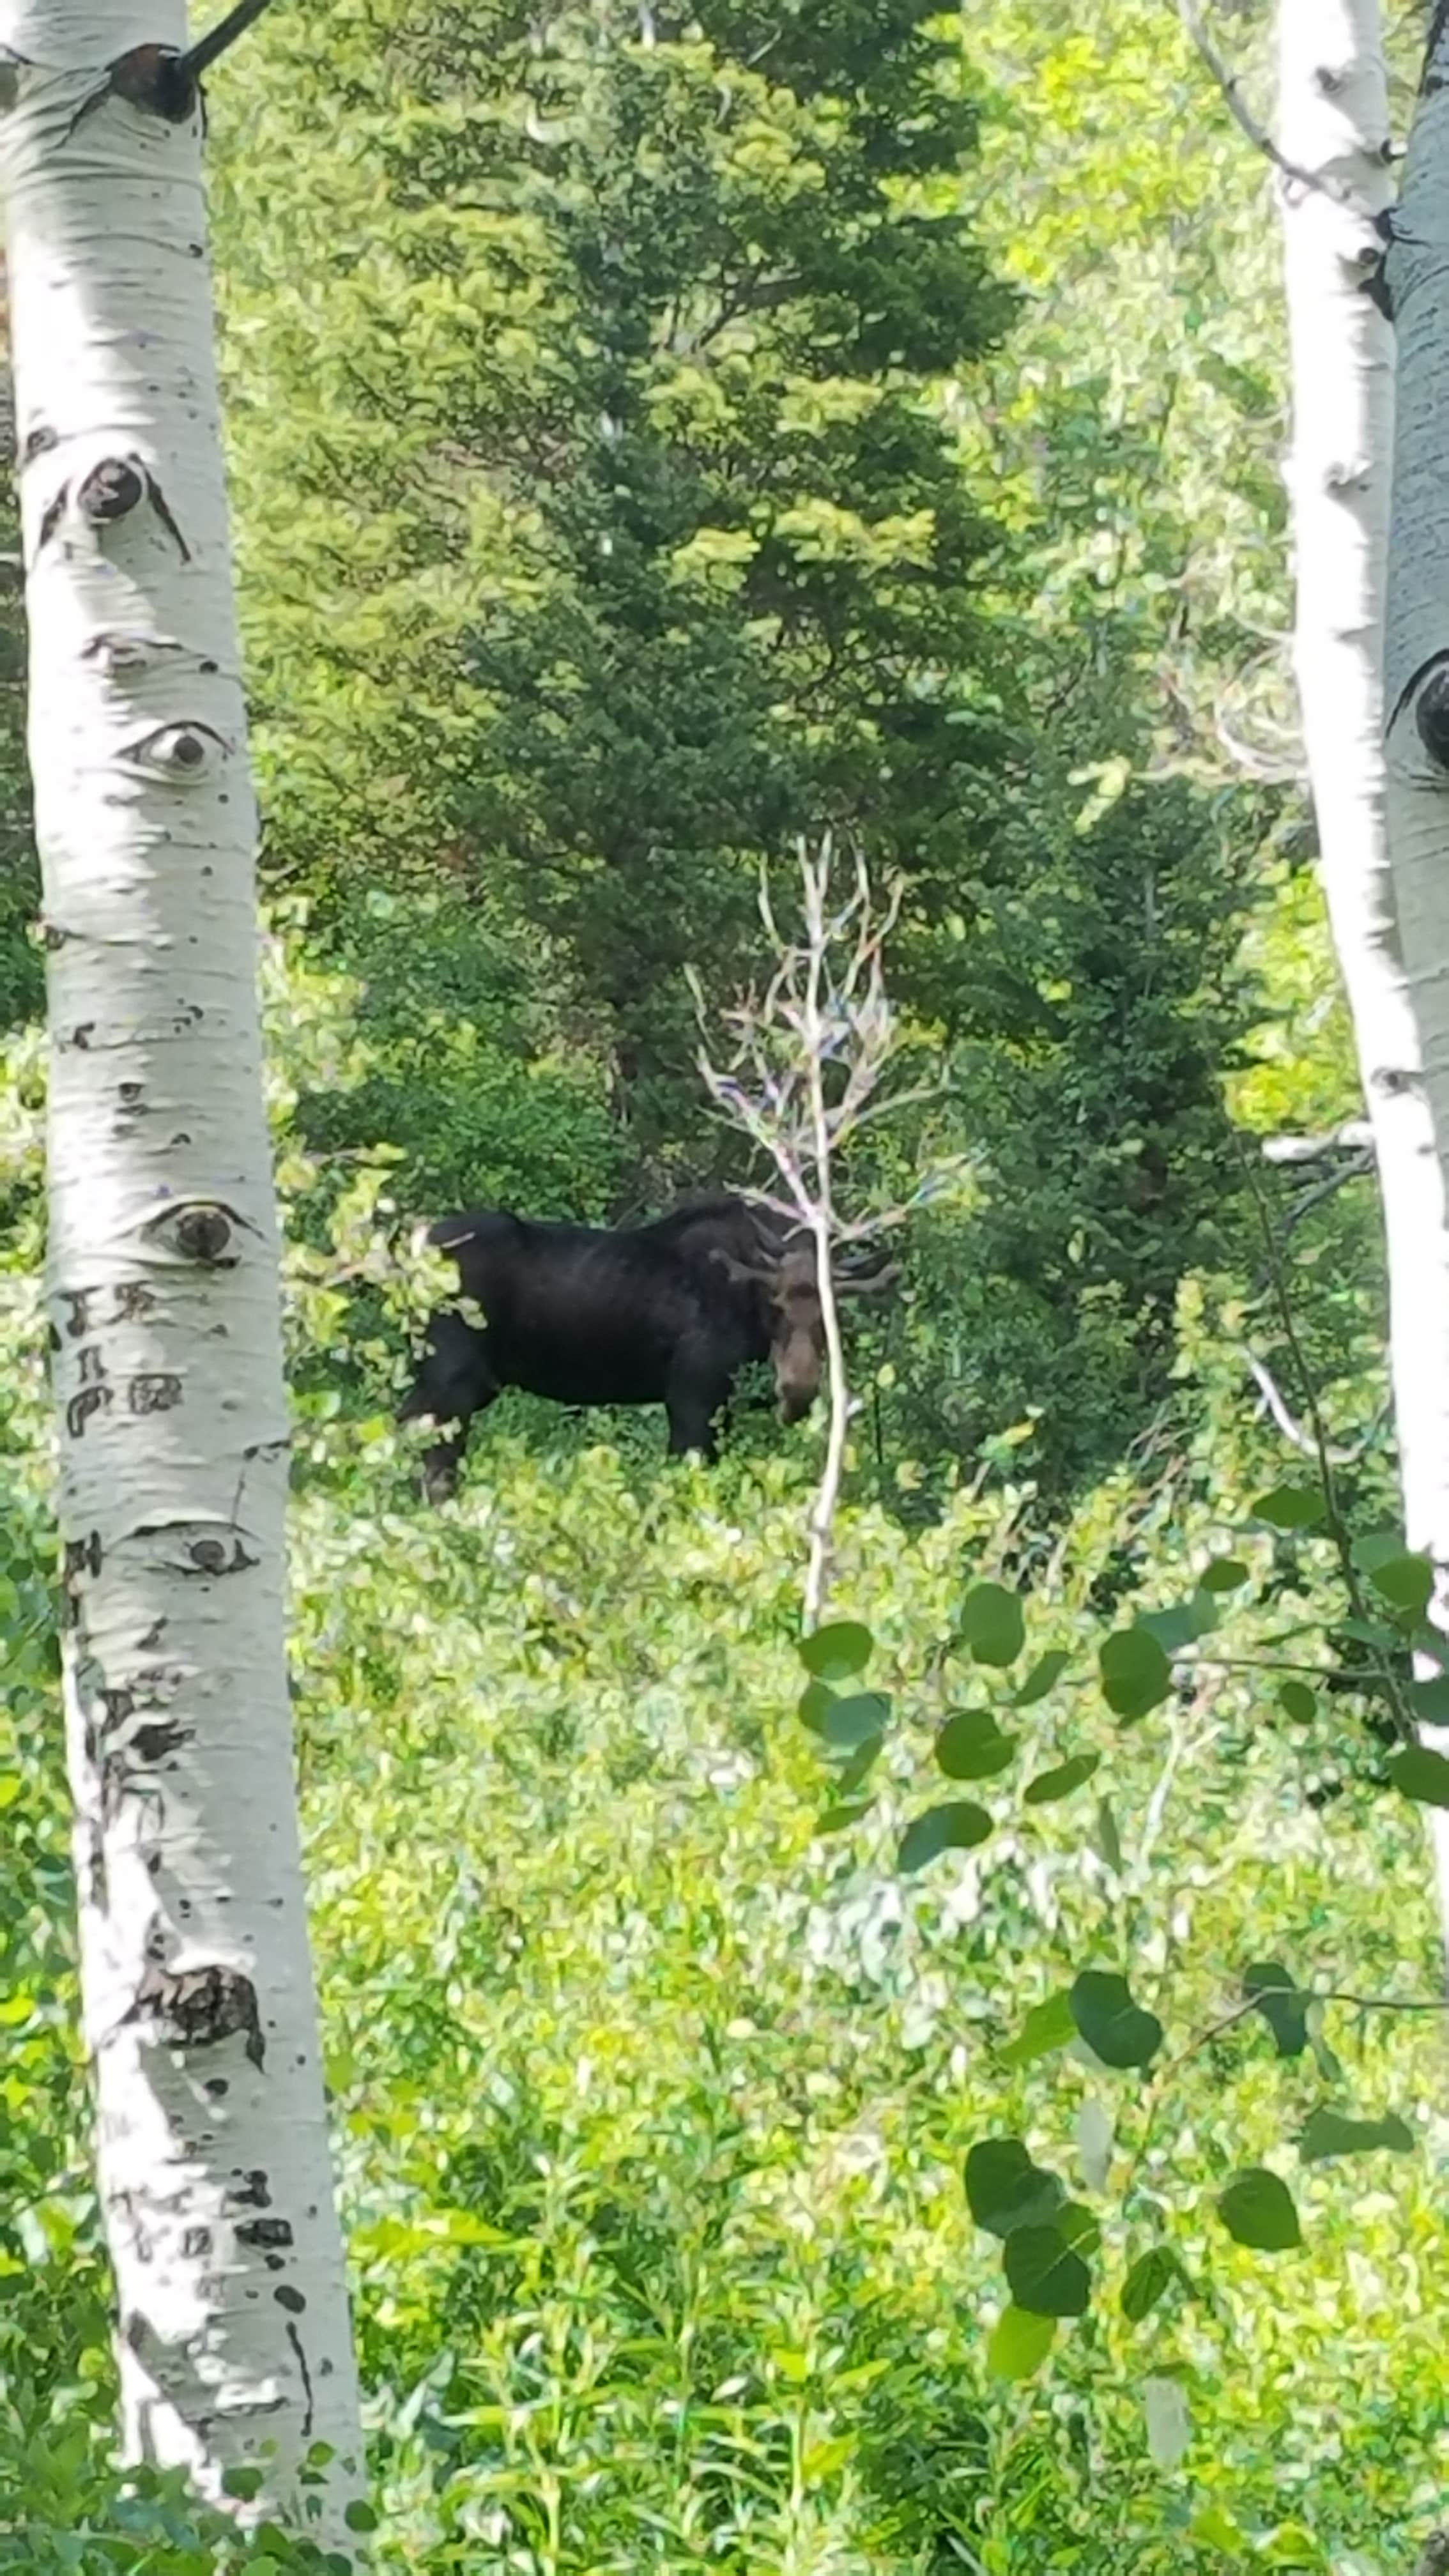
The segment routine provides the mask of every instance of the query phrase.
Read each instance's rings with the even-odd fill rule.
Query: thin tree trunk
[[[1431,1554],[1439,1570],[1438,1623],[1449,1627],[1449,7],[1438,1],[1385,273],[1397,340],[1397,392],[1384,683],[1388,780],[1388,820],[1404,1002],[1417,1031],[1418,1055],[1403,1077],[1403,1119],[1412,1123],[1414,1221],[1397,1244],[1390,1224],[1396,1402],[1407,1533],[1411,1546]],[[1449,1814],[1431,1809],[1442,1909],[1449,1928]],[[1449,1730],[1439,1729],[1430,1739],[1449,1750]]]
[[[1291,350],[1294,422],[1288,467],[1297,587],[1295,665],[1331,928],[1350,1005],[1382,1196],[1391,1310],[1391,1364],[1410,1545],[1447,1551],[1449,1487],[1449,1244],[1431,1098],[1421,1073],[1428,1030],[1419,982],[1407,961],[1416,933],[1405,913],[1400,848],[1390,875],[1381,669],[1395,404],[1394,329],[1366,289],[1383,244],[1378,224],[1393,198],[1380,0],[1280,0],[1278,148]],[[1441,1892],[1449,1921],[1449,1846],[1435,1829]],[[1449,963],[1449,905],[1444,906],[1445,958]]]
[[[282,1598],[287,1428],[278,1315],[277,1244],[255,990],[254,816],[230,572],[196,102],[159,104],[155,47],[185,47],[183,1],[14,0],[0,8],[0,91],[31,660],[30,752],[44,896],[52,1048],[48,1283],[68,1620],[65,1673],[86,2034],[95,2069],[99,2187],[118,2294],[125,2447],[130,2457],[185,2464],[211,2496],[240,2465],[261,2470],[261,2500],[342,2551],[362,2466],[358,2403],[332,2180],[296,1821]],[[303,2512],[305,2455],[324,2442],[338,2455]]]

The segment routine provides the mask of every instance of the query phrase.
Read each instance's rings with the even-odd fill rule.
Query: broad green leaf
[[[1308,2044],[1307,2017],[1310,1999],[1299,1992],[1293,1974],[1278,1961],[1251,1964],[1243,1975],[1243,1994],[1252,1997],[1274,2033],[1278,2056],[1288,2058],[1299,2056]]]
[[[1171,1689],[1171,1663],[1160,1642],[1140,1625],[1108,1635],[1099,1650],[1099,1664],[1102,1687],[1109,1706],[1124,1721],[1132,1722],[1142,1718],[1166,1699]]]
[[[1189,2448],[1191,2440],[1191,2418],[1187,2395],[1180,2382],[1175,2379],[1153,2375],[1143,2382],[1144,2411],[1149,2452],[1156,2465],[1169,2473],[1178,2466]]]
[[[806,1685],[797,1702],[797,1715],[801,1723],[814,1732],[819,1732],[820,1722],[829,1709],[835,1705],[836,1695],[827,1684],[819,1680],[813,1680]]]
[[[950,1717],[937,1735],[934,1748],[937,1765],[946,1776],[960,1781],[988,1778],[1007,1768],[1015,1757],[1016,1745],[1002,1733],[991,1711],[974,1709],[961,1711]]]
[[[1094,1845],[1104,1864],[1120,1877],[1124,1866],[1124,1856],[1114,1811],[1109,1800],[1104,1797],[1099,1799],[1096,1807]]]
[[[1253,1517],[1280,1531],[1306,1530],[1320,1525],[1326,1517],[1325,1499],[1320,1486],[1284,1484],[1259,1497],[1251,1507]]]
[[[1091,2301],[1091,2278],[1088,2265],[1058,2223],[1017,2228],[1006,2240],[1003,2259],[1007,2279],[1015,2304],[1033,2314],[1057,2318],[1083,2316]]]
[[[834,1784],[837,1798],[846,1799],[851,1798],[867,1779],[882,1751],[882,1738],[878,1736],[866,1741],[837,1771]]]
[[[1078,2033],[1104,2065],[1118,2069],[1145,2068],[1160,2049],[1164,2033],[1158,2017],[1134,2004],[1126,1978],[1114,1972],[1084,1971],[1075,1980],[1070,1993],[1071,2009]]]
[[[1131,2266],[1122,2287],[1120,2301],[1123,2314],[1133,2325],[1142,2322],[1173,2287],[1186,2280],[1181,2261],[1169,2247],[1158,2243],[1147,2250]]]
[[[1398,1630],[1382,1621],[1375,1622],[1349,1617],[1336,1623],[1333,1633],[1333,1643],[1347,1637],[1384,1655],[1396,1654],[1401,1651],[1404,1640]],[[1355,1681],[1360,1677],[1350,1672],[1344,1677]]]
[[[1015,2067],[1025,2065],[1071,2042],[1077,2032],[1068,1994],[1064,1991],[1031,2007],[1018,2035],[999,2051],[1003,2064]]]
[[[1366,1571],[1404,1556],[1407,1551],[1404,1537],[1400,1531],[1385,1528],[1361,1533],[1351,1541],[1350,1553],[1354,1563]]]
[[[1005,2240],[1019,2226],[1045,2224],[1066,2201],[1062,2183],[1053,2173],[1035,2164],[1020,2139],[1005,2137],[980,2140],[966,2154],[964,2176],[968,2206],[975,2222],[988,2232]]]
[[[22,1793],[24,1785],[22,1778],[17,1772],[0,1775],[0,1811],[5,1810],[18,1800]]]
[[[1217,1611],[1210,1594],[1198,1590],[1187,1602],[1152,1611],[1139,1613],[1135,1625],[1154,1637],[1169,1657],[1176,1655],[1205,1635],[1211,1633],[1217,1625]]]
[[[1408,1704],[1413,1715],[1420,1722],[1431,1725],[1449,1725],[1449,1675],[1439,1675],[1427,1681],[1413,1684],[1407,1692]]]
[[[1007,1667],[1021,1653],[1025,1640],[1024,1618],[1018,1596],[997,1582],[983,1582],[970,1589],[962,1605],[957,1631],[960,1642],[966,1646],[975,1661],[993,1667]]]
[[[914,1819],[902,1837],[897,1856],[897,1867],[902,1873],[911,1874],[950,1849],[973,1849],[990,1836],[993,1820],[987,1811],[969,1800],[942,1803]]]
[[[890,1701],[885,1695],[871,1692],[839,1697],[829,1693],[823,1702],[814,1703],[807,1714],[805,1702],[811,1697],[807,1691],[800,1708],[801,1720],[819,1739],[834,1749],[854,1753],[880,1740],[890,1713]]]
[[[1301,2228],[1292,2195],[1281,2179],[1267,2168],[1247,2168],[1229,2184],[1218,2198],[1218,2211],[1229,2234],[1242,2246],[1261,2251],[1283,2251],[1298,2248],[1302,2242]]]
[[[1322,2000],[1314,1999],[1307,2007],[1305,2018],[1309,2045],[1324,2082],[1337,2090],[1345,2083],[1344,2069],[1325,2037],[1325,2007]]]
[[[1240,1588],[1252,1579],[1250,1567],[1239,1560],[1230,1557],[1214,1558],[1203,1570],[1198,1579],[1201,1588],[1211,1594],[1226,1593]]]
[[[1043,1654],[1031,1667],[1025,1679],[1013,1696],[1013,1705],[1024,1708],[1033,1705],[1048,1694],[1065,1670],[1070,1659],[1068,1650],[1052,1649]]]
[[[808,1672],[826,1682],[835,1683],[854,1677],[865,1668],[873,1649],[871,1630],[860,1622],[838,1621],[827,1624],[799,1641],[797,1651]]]
[[[1058,2210],[1050,2223],[1056,2228],[1068,2246],[1084,2260],[1089,2261],[1101,2248],[1101,2230],[1094,2213],[1083,2204],[1069,2201]]]
[[[1075,2122],[1075,2129],[1079,2169],[1088,2188],[1097,2194],[1105,2191],[1110,2172],[1115,2142],[1114,2124],[1103,2105],[1094,2095],[1087,2095],[1079,2105]]]
[[[1433,1561],[1422,1555],[1406,1553],[1369,1568],[1369,1579],[1375,1590],[1398,1610],[1410,1614],[1416,1619],[1422,1616],[1433,1596],[1435,1580]]]
[[[1242,2528],[1228,2511],[1214,2503],[1195,2516],[1189,2526],[1188,2537],[1200,2547],[1225,2552],[1229,2555],[1245,2555],[1250,2545]]]
[[[823,1810],[817,1820],[815,1828],[817,1835],[828,1836],[847,1829],[857,1823],[871,1811],[872,1800],[837,1801]]]
[[[1025,1804],[1035,1806],[1053,1803],[1070,1795],[1092,1778],[1100,1764],[1101,1754],[1090,1752],[1076,1755],[1033,1778],[1022,1792]]]
[[[987,2345],[987,2368],[991,2376],[1005,2381],[1019,2381],[1030,2377],[1048,2356],[1057,2331],[1054,2318],[1029,2312],[1010,2304],[997,2322]]]
[[[1413,2133],[1401,2119],[1392,2114],[1376,2119],[1352,2119],[1323,2106],[1311,2113],[1297,2145],[1303,2162],[1315,2162],[1382,2149],[1397,2153],[1411,2153],[1416,2143]]]
[[[1393,1783],[1410,1799],[1439,1808],[1449,1808],[1449,1757],[1421,1745],[1403,1746],[1390,1756],[1386,1766]]]
[[[1278,1695],[1279,1703],[1287,1716],[1296,1723],[1311,1723],[1318,1713],[1318,1701],[1315,1692],[1300,1680],[1288,1679],[1281,1685]]]

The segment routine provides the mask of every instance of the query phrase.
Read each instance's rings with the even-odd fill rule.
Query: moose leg
[[[428,1501],[440,1501],[454,1492],[472,1418],[493,1403],[500,1389],[487,1358],[486,1336],[450,1310],[440,1309],[429,1320],[425,1353],[413,1385],[399,1412],[399,1420],[424,1419],[440,1426],[440,1436],[423,1452],[422,1491]]]
[[[685,1347],[676,1357],[667,1381],[665,1401],[669,1425],[668,1454],[677,1456],[698,1450],[706,1463],[714,1463],[718,1454],[717,1419],[730,1394],[730,1380],[720,1376],[717,1367],[704,1364]]]

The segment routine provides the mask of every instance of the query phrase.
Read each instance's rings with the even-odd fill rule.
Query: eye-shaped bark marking
[[[241,1259],[241,1250],[235,1239],[238,1230],[255,1231],[236,1210],[222,1203],[199,1200],[172,1203],[148,1220],[144,1230],[152,1246],[179,1259],[209,1268],[232,1267]]]
[[[216,752],[225,760],[231,750],[225,738],[213,727],[192,720],[158,727],[133,745],[127,746],[119,755],[130,765],[178,786],[206,783],[218,766]]]
[[[146,501],[180,553],[183,562],[191,562],[190,551],[159,483],[142,457],[134,452],[104,459],[93,466],[77,487],[67,480],[55,492],[42,515],[37,542],[37,557],[44,550],[71,509],[95,532],[119,523]]]

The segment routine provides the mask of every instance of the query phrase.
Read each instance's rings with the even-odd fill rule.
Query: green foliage
[[[1117,1455],[1167,1388],[1183,1274],[1232,1254],[1238,1190],[1218,1072],[1263,1006],[1239,969],[1275,800],[1162,770],[1144,687],[1191,592],[1231,556],[1200,474],[1182,500],[1167,487],[1166,456],[1238,453],[1245,404],[1266,457],[1273,403],[1245,349],[1162,361],[1163,319],[1122,250],[1112,151],[1142,173],[1140,86],[1162,50],[1136,0],[1088,153],[1120,303],[1099,304],[1075,163],[1092,47],[1055,7],[1028,26],[1006,0],[965,38],[913,0],[879,13],[847,0],[811,14],[718,2],[705,16],[567,9],[537,27],[513,2],[338,0],[305,23],[273,13],[236,54],[214,104],[215,202],[248,647],[258,711],[270,863],[367,979],[375,1067],[347,1108],[310,1102],[307,1133],[336,1152],[390,1139],[416,1210],[504,1196],[539,1212],[620,1213],[734,1169],[695,1082],[686,961],[721,1000],[760,965],[754,874],[798,827],[827,820],[911,880],[891,980],[950,1093],[899,1145],[972,1152],[985,1176],[975,1209],[943,1208],[913,1230],[903,1305],[872,1325],[878,1475],[907,1508],[936,1508],[963,1464],[1019,1431],[1052,1507]],[[1154,203],[1184,184],[1202,209],[1222,202],[1223,155],[1199,144],[1177,53]],[[1163,242],[1133,229],[1178,332],[1217,256]],[[1063,133],[1027,175],[1020,67],[1038,62]],[[1054,241],[1071,314],[1043,294],[1042,242]],[[994,356],[1013,307],[990,266],[1024,290],[1018,333]],[[1118,324],[1124,309],[1143,326],[1139,381]],[[1231,635],[1200,648],[1208,682],[1231,657]],[[981,120],[992,186],[970,181]],[[1233,496],[1231,541],[1244,545],[1251,505]],[[279,491],[288,494],[285,560],[273,537]]]
[[[282,949],[266,967],[298,1426],[293,1641],[309,1871],[373,2460],[378,2570],[605,2571],[1206,2575],[1228,2563],[1403,2572],[1433,2504],[1444,2411],[1441,2189],[1422,2146],[1440,2082],[1440,2024],[1336,2000],[1434,1997],[1442,1975],[1415,1804],[1445,1802],[1409,1721],[1444,1722],[1448,1678],[1415,1683],[1428,1576],[1394,1529],[1383,1442],[1326,1498],[1250,1414],[1244,1345],[1292,1377],[1230,1128],[1331,1125],[1356,1097],[1295,795],[1225,777],[1219,733],[1270,739],[1282,692],[1280,399],[1263,188],[1158,0],[1125,0],[1106,39],[1066,0],[991,0],[951,28],[911,0],[799,10],[723,0],[698,24],[658,14],[335,0],[319,13],[271,12],[215,85],[216,204],[247,625]],[[981,1193],[913,1230],[906,1299],[859,1338],[876,1374],[839,1533],[839,1623],[802,1642],[794,1574],[813,1452],[764,1434],[712,1476],[659,1466],[654,1432],[500,1406],[456,1506],[419,1516],[389,1409],[423,1284],[396,1260],[412,1217],[483,1199],[601,1218],[726,1165],[700,1121],[680,963],[697,957],[718,991],[754,963],[753,863],[821,811],[911,871],[897,983],[945,1097],[861,1179],[889,1184],[923,1141],[978,1158]],[[275,2532],[247,2551],[164,2478],[115,2472],[108,2289],[87,2173],[41,1462],[37,1049],[27,1034],[8,1048],[0,1424],[15,1470],[0,1501],[0,2568],[179,2576],[305,2563]],[[1371,1422],[1383,1379],[1372,1194],[1291,1210],[1298,1331],[1334,1437]],[[0,905],[0,1002],[17,1019],[36,1004],[22,869]]]

